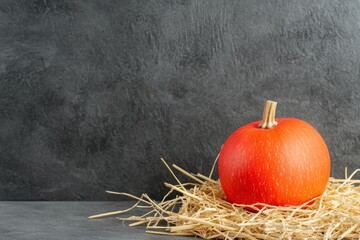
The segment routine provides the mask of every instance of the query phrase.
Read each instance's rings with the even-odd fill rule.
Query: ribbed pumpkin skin
[[[292,118],[277,118],[278,125],[270,129],[262,129],[258,128],[260,121],[247,124],[233,132],[225,142],[220,152],[218,167],[220,182],[228,201],[232,203],[244,204],[263,203],[279,206],[299,205],[313,198],[322,194],[326,187],[330,173],[330,156],[326,144],[320,134],[309,124],[303,120]]]

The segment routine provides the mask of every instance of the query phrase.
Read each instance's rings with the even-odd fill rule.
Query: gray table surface
[[[97,219],[88,219],[87,217],[91,215],[111,211],[121,210],[130,207],[134,202],[125,201],[89,202],[66,202],[28,201],[0,201],[0,239],[8,240],[13,239],[40,240],[44,239],[49,240],[56,239],[98,239],[106,240],[117,239],[156,239],[189,240],[194,237],[174,237],[154,235],[145,233],[145,226],[127,227],[128,223],[124,223],[114,217],[110,217]],[[141,209],[134,212],[127,213],[120,216],[129,216],[135,213],[142,213]]]

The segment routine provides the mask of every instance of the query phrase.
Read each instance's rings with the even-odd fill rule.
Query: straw
[[[175,165],[172,166],[181,173],[196,181],[196,183],[181,183],[163,158],[163,162],[175,178],[177,185],[164,183],[170,189],[161,202],[157,203],[146,194],[139,197],[128,194],[107,191],[110,193],[126,195],[139,201],[133,206],[125,210],[91,216],[93,218],[125,213],[135,208],[144,208],[144,205],[139,206],[140,202],[150,208],[150,211],[141,216],[134,216],[117,219],[133,222],[128,226],[146,225],[146,233],[174,236],[195,236],[208,239],[327,239],[360,238],[360,193],[359,180],[353,179],[360,169],[355,170],[348,178],[346,170],[345,179],[330,178],[325,192],[320,196],[300,206],[279,207],[260,203],[249,205],[232,204],[227,202],[219,181],[211,178],[213,169],[208,177],[199,173],[194,175]],[[171,192],[178,192],[179,196],[172,199],[166,199]],[[244,210],[253,208],[255,212]]]

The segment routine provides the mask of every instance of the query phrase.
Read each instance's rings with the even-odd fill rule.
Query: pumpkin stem
[[[275,114],[277,103],[277,102],[269,100],[267,100],[265,104],[262,118],[262,122],[260,123],[258,127],[264,129],[269,129],[274,127],[278,124],[277,123],[275,119]]]

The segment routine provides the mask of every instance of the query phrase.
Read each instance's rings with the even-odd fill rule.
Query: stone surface
[[[0,201],[0,239],[33,240],[52,240],[79,239],[126,240],[131,239],[135,240],[139,239],[169,239],[169,237],[149,234],[145,233],[145,226],[133,227],[128,227],[127,223],[123,224],[122,221],[118,220],[113,217],[94,219],[93,220],[86,218],[90,215],[110,211],[115,211],[125,209],[131,206],[135,203],[126,201],[118,202],[109,201],[105,202],[88,202],[84,201],[80,202],[55,202],[43,202],[33,201],[31,202],[17,201],[10,202],[6,201]],[[171,237],[171,240],[189,240],[194,238],[184,237]],[[134,213],[142,213],[143,211],[137,210],[120,216],[130,216]]]
[[[332,159],[332,175],[341,178],[347,165],[350,173],[360,166],[360,83],[359,78],[360,68],[360,3],[356,1],[206,1],[158,1],[78,0],[74,1],[34,0],[1,0],[0,8],[0,199],[93,200],[115,199],[103,193],[105,189],[129,192],[138,195],[145,192],[158,199],[165,191],[162,181],[170,181],[170,176],[159,160],[160,156],[193,172],[208,173],[221,145],[232,131],[246,123],[260,119],[264,100],[269,99],[278,101],[278,116],[303,118],[317,128],[328,144]]]

